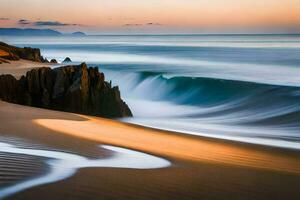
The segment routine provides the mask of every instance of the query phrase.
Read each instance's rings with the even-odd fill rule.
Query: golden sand
[[[254,148],[255,145],[251,145],[235,144],[231,142],[226,142],[218,140],[210,140],[198,137],[192,137],[179,134],[134,126],[110,120],[79,115],[87,120],[85,121],[64,120],[54,119],[37,119],[33,121],[36,124],[61,133],[85,139],[134,149],[160,155],[164,156],[196,161],[218,163],[258,168],[281,171],[300,173],[300,161],[299,157],[290,156],[282,153],[269,151],[262,148]]]

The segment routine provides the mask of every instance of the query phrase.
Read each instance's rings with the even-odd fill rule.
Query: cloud
[[[125,24],[122,26],[143,26],[143,24]]]
[[[161,26],[163,24],[157,23],[150,22],[150,23],[145,24],[148,26]]]
[[[18,22],[18,24],[23,25],[27,25],[32,23],[28,20],[24,19],[20,19]]]
[[[139,23],[131,24],[125,24],[122,26],[160,26],[163,24],[150,22],[149,23],[143,24],[137,24]]]
[[[4,20],[2,21],[6,20],[10,20],[10,18],[2,17],[1,16],[0,20]]]
[[[33,25],[38,26],[76,26],[79,24],[74,24],[64,23],[56,21],[38,21],[33,23],[35,24]]]
[[[44,26],[50,26],[54,27],[67,26],[81,26],[83,25],[75,24],[64,23],[57,21],[32,21],[25,19],[20,19],[19,21],[18,19],[18,24],[22,26],[26,25],[37,26],[39,27]]]

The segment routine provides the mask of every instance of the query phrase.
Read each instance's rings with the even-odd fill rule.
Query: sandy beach
[[[0,107],[1,126],[0,131],[2,137],[10,137],[23,138],[32,142],[58,149],[75,152],[80,155],[91,156],[110,155],[103,151],[96,151],[96,145],[103,144],[109,144],[145,152],[163,157],[172,162],[172,166],[168,168],[147,170],[96,168],[88,168],[82,169],[74,176],[58,183],[45,185],[33,188],[17,194],[16,199],[36,198],[45,195],[57,199],[70,198],[68,199],[85,198],[95,199],[100,196],[107,198],[122,197],[122,199],[130,199],[134,198],[143,199],[199,199],[207,197],[211,199],[237,198],[242,195],[244,199],[280,199],[285,198],[296,199],[299,186],[300,164],[299,152],[225,141],[202,138],[134,126],[115,121],[104,119],[42,109],[27,107],[1,102]]]
[[[300,155],[298,151],[206,138],[158,130],[95,117],[23,106],[0,101],[0,141],[37,149],[51,149],[55,151],[67,152],[91,158],[112,157],[112,152],[99,148],[99,145],[103,144],[116,146],[134,150],[163,158],[171,162],[171,166],[159,169],[135,169],[100,167],[93,167],[81,168],[72,176],[61,181],[30,188],[14,195],[12,199],[35,199],[39,198],[56,199],[181,199],[297,199],[300,185]],[[10,154],[0,153],[0,175],[2,179],[0,186],[9,186],[19,181],[31,179],[47,172],[48,168],[45,164],[45,159],[16,154]],[[10,73],[18,77],[32,67],[42,66],[40,64],[24,61],[16,61],[9,64],[0,64],[0,73]]]
[[[33,68],[40,67],[49,67],[53,65],[54,64],[48,63],[42,63],[25,60],[12,61],[8,60],[6,61],[10,63],[1,63],[0,66],[0,74],[11,74],[15,76],[18,79],[28,71]]]

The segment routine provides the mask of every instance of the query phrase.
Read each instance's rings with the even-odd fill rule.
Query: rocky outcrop
[[[0,78],[0,96],[2,100],[15,103],[17,102],[17,95],[18,81],[11,75],[1,75]]]
[[[6,53],[1,56],[0,54],[0,56],[1,58],[9,60],[17,60],[22,59],[34,61],[39,62],[46,62],[46,60],[41,56],[40,49],[27,47],[21,48],[9,45],[5,43],[1,42],[0,43],[0,50]]]
[[[51,63],[55,64],[58,63],[56,59],[51,59],[50,62]]]
[[[63,62],[63,63],[72,62],[72,60],[68,57],[66,57]]]
[[[74,32],[70,35],[77,36],[86,36],[86,34],[82,32],[81,32],[77,31],[79,32]]]
[[[85,63],[75,66],[66,66],[54,69],[45,67],[32,69],[33,70],[27,72],[26,76],[22,76],[20,80],[16,80],[12,75],[0,75],[0,98],[5,101],[25,105],[64,111],[90,115],[105,117],[109,118],[128,117],[133,115],[126,103],[121,99],[120,92],[118,87],[112,87],[111,83],[106,82],[105,79],[104,74],[99,72],[97,68],[87,68],[87,65]]]

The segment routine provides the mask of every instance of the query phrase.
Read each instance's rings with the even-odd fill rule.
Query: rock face
[[[23,48],[12,46],[2,42],[0,42],[0,49],[1,51],[7,53],[2,56],[0,54],[0,57],[5,59],[12,60],[17,60],[22,59],[34,61],[39,62],[46,62],[46,60],[41,56],[40,49],[27,47]]]
[[[11,75],[1,75],[0,78],[0,96],[2,100],[10,102],[16,103],[17,99],[17,94],[16,92],[18,87],[18,83],[16,79]]]
[[[74,32],[70,35],[77,36],[85,36],[86,34],[82,32],[81,32],[77,31],[79,32]]]
[[[120,97],[120,92],[118,87],[112,87],[111,84],[105,81],[104,74],[99,72],[97,68],[87,68],[86,64],[82,63],[81,65],[73,66],[66,66],[54,69],[51,69],[46,67],[33,69],[27,72],[26,76],[22,76],[20,80],[16,80],[12,75],[0,75],[0,98],[5,101],[25,105],[44,108],[90,115],[105,117],[109,118],[128,117],[133,116],[128,106]]]
[[[66,57],[63,62],[63,63],[72,62],[72,60],[68,57]]]
[[[55,64],[58,63],[56,59],[51,59],[50,62],[51,63]]]

